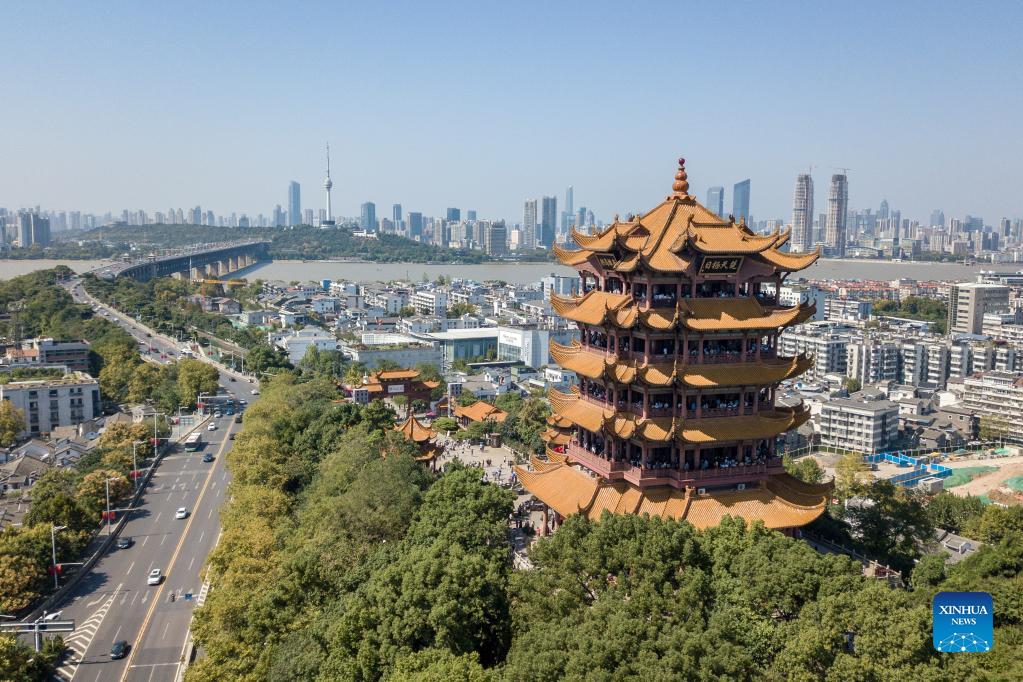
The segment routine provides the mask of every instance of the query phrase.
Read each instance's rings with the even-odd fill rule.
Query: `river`
[[[552,263],[515,263],[499,262],[463,265],[408,263],[378,263],[327,261],[290,261],[284,260],[258,264],[244,271],[243,277],[290,281],[349,280],[368,282],[401,279],[421,280],[424,276],[433,281],[440,275],[478,280],[501,280],[515,284],[529,284],[550,274],[573,275],[574,270]],[[1021,264],[1006,264],[999,266],[984,264],[969,266],[948,263],[902,262],[823,259],[806,270],[795,274],[792,278],[888,280],[903,278],[922,280],[973,281],[981,270],[1013,272],[1023,268]],[[103,265],[105,261],[9,260],[0,259],[0,280],[63,264],[67,265],[78,273]]]

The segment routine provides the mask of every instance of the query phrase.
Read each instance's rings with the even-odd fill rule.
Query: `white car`
[[[253,389],[251,392],[252,395],[254,395],[258,396],[260,394],[258,390],[259,389]]]
[[[186,507],[181,507],[176,510],[175,515],[175,519],[185,519],[189,513]]]
[[[207,428],[208,431],[212,431],[217,430],[217,426],[215,422],[210,422]]]
[[[162,579],[162,574],[160,568],[154,568],[149,572],[147,579],[147,584],[151,586],[155,585],[159,585]]]

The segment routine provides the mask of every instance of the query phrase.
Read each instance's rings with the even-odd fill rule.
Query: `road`
[[[228,435],[240,428],[229,415],[213,420],[218,426],[213,432],[201,426],[206,444],[202,451],[190,453],[177,446],[162,459],[140,501],[120,533],[135,542],[127,549],[110,549],[59,609],[63,618],[74,618],[77,630],[66,638],[70,651],[58,673],[62,679],[89,682],[112,680],[131,681],[171,681],[177,679],[186,646],[193,609],[204,600],[208,587],[204,587],[199,574],[220,533],[219,512],[229,479],[224,459],[232,444]],[[75,298],[107,312],[110,319],[157,349],[155,357],[175,355],[176,343],[99,304],[85,293],[77,279],[65,284]],[[221,370],[221,386],[241,399],[252,400],[252,385],[240,375]],[[126,659],[110,660],[111,644],[122,639],[132,644]],[[147,586],[147,575],[152,568],[160,568],[165,577],[159,586]],[[175,519],[175,511],[182,506],[190,512],[186,519]],[[204,452],[215,456],[212,463],[202,463]]]

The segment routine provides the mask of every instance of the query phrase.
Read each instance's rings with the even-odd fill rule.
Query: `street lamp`
[[[55,526],[51,525],[51,538],[52,560],[54,583],[54,590],[58,589],[58,575],[56,557],[56,551],[55,538],[56,532],[67,528],[67,526]],[[109,493],[108,495],[108,509],[109,507]]]
[[[138,487],[138,478],[137,455],[137,445],[146,443],[143,441],[135,441],[132,443],[133,451],[133,472],[134,490],[137,491]]]
[[[109,483],[112,481],[117,481],[121,479],[118,477],[105,478],[106,498],[106,506],[107,528],[107,534],[108,536],[112,534],[111,529],[111,520],[110,497]]]

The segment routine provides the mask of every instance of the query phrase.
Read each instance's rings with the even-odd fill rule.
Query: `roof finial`
[[[684,197],[688,197],[689,184],[687,180],[687,176],[684,165],[685,163],[685,159],[680,157],[678,160],[679,169],[675,175],[675,181],[673,184],[673,190],[676,196]]]

